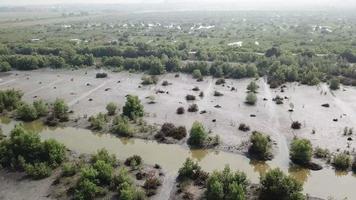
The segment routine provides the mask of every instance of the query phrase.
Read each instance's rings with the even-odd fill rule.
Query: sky
[[[297,7],[307,7],[314,8],[312,7],[325,8],[345,8],[356,7],[356,0],[0,0],[0,5],[30,5],[34,4],[38,5],[59,4],[99,4],[97,3],[106,4],[133,4],[137,3],[141,4],[143,3],[148,4],[152,3],[167,4],[193,4],[200,5],[198,4],[221,5],[231,5],[244,7],[253,9],[254,8],[259,8],[266,7],[270,8],[277,7],[281,8],[286,7],[290,8]]]

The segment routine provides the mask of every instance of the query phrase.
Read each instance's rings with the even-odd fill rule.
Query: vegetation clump
[[[198,112],[199,110],[198,105],[196,104],[191,104],[188,108],[188,112]]]
[[[130,157],[125,160],[125,165],[128,166],[129,166],[133,168],[137,168],[137,167],[142,165],[143,163],[143,161],[141,157],[137,155],[134,155]]]
[[[241,172],[232,172],[229,166],[226,166],[223,171],[214,171],[209,177],[206,184],[206,196],[208,200],[227,199],[225,200],[231,199],[242,200],[246,198],[245,196],[248,184],[247,178],[245,173]]]
[[[217,85],[221,85],[226,83],[225,79],[219,79],[214,83]]]
[[[69,120],[69,114],[68,112],[69,108],[67,104],[65,103],[63,99],[56,99],[56,100],[53,104],[52,109],[50,112],[49,116],[47,118],[46,123],[49,125],[55,125],[59,123],[60,122],[64,122]]]
[[[88,121],[90,122],[90,128],[94,130],[103,130],[105,127],[108,121],[108,117],[107,115],[102,113],[99,113],[95,116],[91,116]]]
[[[345,153],[340,153],[336,155],[333,158],[332,163],[334,167],[338,170],[345,170],[349,169],[349,168],[351,165],[351,159],[349,155]]]
[[[257,93],[257,91],[259,87],[256,83],[257,82],[253,81],[252,82],[251,81],[247,87],[247,91],[250,92]]]
[[[133,120],[134,119],[141,117],[143,117],[144,113],[144,108],[139,99],[138,96],[127,95],[126,100],[126,102],[123,108],[123,115],[128,117],[129,118]]]
[[[214,96],[218,97],[223,96],[223,93],[222,93],[218,91],[214,91]]]
[[[250,130],[250,127],[244,123],[242,123],[240,124],[238,129],[242,131],[246,132]]]
[[[184,114],[185,112],[185,111],[184,107],[178,107],[176,111],[177,114],[180,115]]]
[[[268,200],[272,199],[277,200],[304,200],[305,198],[302,192],[303,189],[302,184],[290,176],[285,175],[280,169],[276,168],[267,172],[267,173],[260,178],[261,188],[260,199],[264,200]]]
[[[134,129],[132,128],[128,119],[126,118],[128,117],[116,116],[113,120],[112,129],[111,127],[111,132],[120,136],[127,137],[132,137],[134,133]]]
[[[143,75],[141,84],[144,85],[148,85],[157,84],[158,80],[159,79],[155,76],[144,76]]]
[[[108,77],[108,74],[104,72],[99,72],[101,73],[96,73],[96,78],[104,78]]]
[[[63,162],[66,157],[64,145],[61,144],[54,140],[46,140],[42,142],[38,134],[33,133],[28,131],[21,125],[17,125],[10,133],[10,137],[5,139],[1,140],[0,145],[0,165],[3,167],[10,168],[16,170],[25,170],[27,174],[36,179],[40,179],[46,177],[50,175],[52,170],[57,167]]]
[[[340,87],[340,80],[338,78],[334,78],[330,80],[330,85],[329,86],[331,90],[338,90]]]
[[[188,144],[192,146],[198,147],[202,147],[204,146],[207,139],[208,138],[208,134],[202,124],[198,122],[194,122],[190,131],[190,135],[188,140]]]
[[[284,99],[278,95],[276,97],[272,99],[277,105],[280,105],[284,103],[283,101]]]
[[[272,155],[271,151],[272,147],[272,143],[270,137],[262,134],[262,133],[254,131],[251,136],[250,139],[251,144],[249,148],[249,153],[254,157],[255,157],[260,160],[266,160],[271,159]]]
[[[106,109],[108,113],[108,115],[110,115],[111,116],[116,114],[117,106],[118,105],[113,102],[111,102],[107,104]]]
[[[23,93],[17,90],[11,89],[7,89],[9,90],[4,90],[0,91],[0,112],[3,112],[4,110],[9,111],[11,111],[15,109],[20,105],[22,96],[23,96]]]
[[[319,147],[316,147],[314,150],[314,157],[324,159],[326,159],[330,157],[330,153],[328,149],[323,149]]]
[[[300,139],[296,138],[292,141],[290,151],[290,159],[295,163],[301,165],[307,165],[310,163],[313,152],[313,150],[312,145],[310,141],[306,139]]]
[[[188,94],[187,96],[186,94],[186,100],[188,101],[192,101],[196,100],[196,97],[193,95]]]
[[[170,123],[164,123],[161,128],[161,130],[155,135],[155,139],[156,138],[160,140],[165,140],[165,137],[171,137],[177,140],[180,140],[186,137],[187,133],[186,128],[183,126],[176,127],[174,124]]]
[[[291,125],[291,128],[294,129],[300,129],[302,124],[298,121],[293,121]]]
[[[249,105],[255,105],[257,101],[257,97],[256,94],[252,93],[254,92],[249,92],[246,97],[245,103]]]
[[[205,185],[205,183],[208,177],[208,173],[204,172],[198,164],[198,163],[189,158],[187,158],[183,164],[183,166],[179,169],[177,178],[179,182],[183,182],[189,180],[193,180],[196,184],[201,185]]]

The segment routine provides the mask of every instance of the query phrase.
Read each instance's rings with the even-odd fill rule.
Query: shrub
[[[271,139],[267,136],[263,135],[262,133],[254,131],[250,138],[251,145],[249,149],[249,153],[250,153],[257,158],[261,160],[265,160],[270,158],[271,154],[271,148],[272,144],[271,143]]]
[[[202,74],[200,70],[199,69],[195,69],[192,73],[193,78],[196,79],[201,79],[202,78]]]
[[[316,147],[314,150],[314,157],[319,158],[328,158],[330,155],[330,153],[328,149],[323,149],[319,147]]]
[[[312,146],[309,140],[305,139],[297,139],[297,138],[293,140],[291,144],[290,155],[291,160],[296,164],[305,165],[309,163],[311,159],[313,150]]]
[[[0,112],[3,112],[3,110],[11,111],[17,108],[20,104],[23,93],[20,91],[12,89],[10,89],[6,90],[0,91]]]
[[[158,78],[155,76],[144,76],[140,79],[142,80],[141,84],[143,85],[147,85],[156,84],[158,82]]]
[[[103,72],[101,73],[96,73],[96,78],[105,78],[109,75],[107,73]]]
[[[126,166],[130,166],[134,168],[138,166],[142,165],[143,162],[141,157],[137,155],[134,155],[130,157],[125,160],[125,164]]]
[[[180,115],[185,113],[185,111],[184,107],[178,107],[176,112],[179,116]]]
[[[188,112],[195,112],[199,111],[199,109],[197,104],[191,104],[188,109]]]
[[[162,82],[162,86],[168,86],[169,84],[169,82],[165,80],[165,81]]]
[[[75,164],[71,163],[65,163],[62,167],[62,176],[69,177],[75,175],[77,172],[77,166]]]
[[[99,113],[95,116],[91,116],[89,119],[91,129],[96,130],[100,130],[104,129],[105,126],[108,121],[107,117],[106,115],[102,113]]]
[[[345,153],[341,153],[336,155],[333,157],[332,163],[334,167],[338,170],[346,170],[350,167],[351,163],[351,159],[349,155]]]
[[[219,172],[220,171],[214,171],[209,177],[207,181],[206,187],[207,187],[206,195],[208,200],[226,199],[230,199],[231,196],[233,200],[234,199],[242,200],[246,198],[245,197],[246,190],[248,183],[247,178],[245,173],[241,172],[231,172],[230,167],[226,166],[223,171]]]
[[[56,100],[53,105],[53,115],[55,119],[59,119],[59,121],[68,121],[69,117],[68,116],[68,111],[69,107],[68,106],[64,101],[63,99],[56,99]]]
[[[74,195],[74,199],[93,199],[98,196],[105,194],[105,190],[101,187],[98,186],[90,180],[86,179],[81,179],[83,180],[80,180],[75,189]]]
[[[223,96],[223,93],[222,93],[218,91],[214,91],[214,96],[218,97]]]
[[[120,187],[121,189],[123,183],[125,183],[132,184],[133,182],[126,168],[121,168],[119,171],[119,173],[113,177],[111,184],[111,188],[115,190],[120,190]]]
[[[0,64],[0,72],[6,72],[11,70],[11,65],[9,63],[5,61],[1,61]]]
[[[276,200],[303,200],[305,199],[302,193],[303,188],[301,183],[289,176],[286,176],[279,168],[268,171],[265,175],[261,176],[260,181],[262,186],[261,187],[260,199],[265,200],[273,199]]]
[[[226,83],[225,79],[218,79],[215,84],[217,85],[221,85]]]
[[[34,107],[39,117],[42,117],[47,115],[48,113],[48,107],[43,100],[36,100],[38,101],[34,101],[33,104]]]
[[[245,132],[250,130],[250,127],[247,125],[243,123],[240,124],[238,129]]]
[[[207,131],[206,133],[205,129],[202,124],[198,122],[194,122],[190,131],[190,135],[188,140],[188,144],[192,146],[201,147],[203,147],[208,136]]]
[[[251,92],[256,93],[259,87],[256,83],[257,82],[253,81],[252,82],[251,81],[247,87],[248,92]]]
[[[96,177],[102,185],[110,183],[112,178],[113,168],[111,164],[106,162],[102,160],[97,160],[93,165],[93,167],[98,173]]]
[[[186,128],[182,126],[176,127],[174,124],[170,123],[164,123],[162,126],[160,132],[155,136],[159,138],[159,136],[167,137],[171,137],[175,139],[180,140],[186,137],[187,133]]]
[[[147,179],[146,180],[143,187],[148,190],[153,189],[155,190],[156,189],[161,185],[161,183],[159,179],[155,177],[151,177]]]
[[[340,87],[340,80],[338,78],[334,78],[330,80],[330,86],[329,86],[331,90],[338,90]]]
[[[51,169],[46,163],[42,162],[41,163],[27,164],[25,166],[25,171],[27,174],[28,175],[35,179],[40,179],[45,178],[51,175]]]
[[[22,125],[18,125],[10,132],[10,137],[2,140],[0,144],[0,165],[4,167],[21,170],[25,168],[26,172],[30,173],[34,178],[39,178],[43,177],[52,171],[47,169],[56,167],[62,163],[65,158],[65,147],[57,142],[53,140],[47,140],[42,143],[39,135],[25,130]]]
[[[278,95],[276,97],[271,100],[275,101],[276,104],[279,105],[283,104],[283,101],[284,99]]]
[[[38,119],[37,111],[36,110],[33,106],[26,103],[23,103],[22,105],[17,108],[16,112],[17,118],[18,118],[24,121],[32,121]]]
[[[195,91],[199,91],[200,90],[199,87],[196,86],[191,90]]]
[[[129,122],[125,117],[118,116],[114,118],[113,125],[111,131],[115,134],[116,134],[120,136],[128,137],[132,137],[134,133],[134,131]]]
[[[123,115],[128,117],[131,119],[135,119],[139,117],[143,117],[144,113],[144,108],[139,99],[138,96],[136,96],[128,95],[126,98],[126,102],[123,108]]]
[[[188,101],[192,101],[196,100],[196,97],[193,95],[188,95],[190,94],[186,95],[186,100]]]
[[[178,180],[182,181],[188,179],[195,180],[198,176],[200,174],[201,168],[198,164],[198,163],[193,161],[192,159],[188,158],[187,158],[183,164],[183,166],[179,169],[178,174]]]
[[[108,151],[105,149],[102,149],[98,150],[96,154],[92,155],[91,160],[92,163],[95,163],[100,160],[113,166],[115,165],[117,160],[115,155],[114,154],[110,155]]]
[[[298,121],[293,121],[291,125],[291,128],[294,129],[300,129],[301,127],[301,123]]]
[[[106,109],[108,113],[108,115],[115,115],[116,114],[117,106],[114,102],[111,102],[107,104]]]
[[[250,92],[249,92],[246,97],[245,103],[249,105],[255,105],[257,101],[257,97],[254,93]]]

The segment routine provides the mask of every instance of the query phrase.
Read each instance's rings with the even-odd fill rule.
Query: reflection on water
[[[266,162],[262,162],[251,160],[242,155],[212,150],[189,150],[188,148],[172,144],[160,144],[154,141],[149,141],[137,139],[119,138],[110,134],[94,134],[89,130],[70,127],[62,127],[56,128],[44,126],[39,120],[31,123],[24,123],[24,126],[28,129],[35,132],[40,132],[41,139],[48,139],[53,138],[64,144],[68,148],[78,153],[93,153],[102,148],[106,148],[111,153],[116,154],[119,159],[125,159],[130,156],[135,155],[140,155],[147,164],[160,164],[163,168],[171,173],[177,173],[177,172],[187,157],[193,158],[199,162],[203,169],[210,172],[214,170],[221,170],[228,164],[232,169],[242,171],[246,173],[251,182],[256,183],[259,181],[259,177],[264,174],[271,168],[279,167],[300,181],[304,183],[304,192],[319,197],[325,198],[329,196],[333,196],[339,199],[347,197],[356,197],[356,190],[353,188],[356,183],[356,178],[350,173],[345,173],[337,172],[329,167],[319,171],[312,171],[298,167],[280,164],[283,163],[289,163],[289,161],[281,162],[277,159]],[[5,135],[8,134],[17,123],[8,118],[0,117],[1,127]]]
[[[254,171],[259,173],[260,176],[264,175],[270,168],[270,167],[266,162],[262,161],[254,160],[250,160],[250,165],[253,166]]]
[[[296,165],[292,165],[294,166],[290,166],[288,170],[289,174],[296,179],[303,183],[307,182],[308,178],[310,174],[310,170]]]

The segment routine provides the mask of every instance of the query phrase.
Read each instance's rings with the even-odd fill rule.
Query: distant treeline
[[[102,66],[132,71],[138,71],[147,72],[152,75],[158,75],[167,72],[180,72],[191,73],[198,70],[201,75],[206,76],[210,75],[216,77],[235,78],[235,79],[248,77],[267,76],[269,84],[273,87],[277,87],[286,82],[292,82],[297,81],[303,84],[313,85],[317,84],[321,81],[327,81],[331,77],[339,77],[342,83],[356,85],[356,68],[352,63],[356,63],[356,57],[352,52],[348,50],[338,55],[316,55],[312,50],[305,50],[298,54],[293,54],[284,51],[278,47],[273,47],[267,50],[264,54],[253,52],[245,52],[225,51],[218,54],[214,53],[210,53],[204,50],[189,51],[186,45],[177,45],[155,46],[142,43],[137,43],[124,46],[117,45],[90,47],[65,46],[56,48],[49,47],[13,46],[8,46],[0,47],[0,67],[1,71],[7,71],[12,69],[23,70],[31,70],[45,67],[58,68],[88,66]]]

